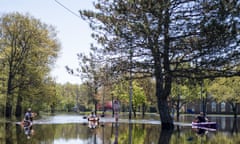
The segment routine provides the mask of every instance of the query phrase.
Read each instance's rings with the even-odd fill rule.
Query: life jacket
[[[32,120],[32,117],[31,112],[26,112],[25,116],[25,120]]]
[[[199,116],[197,117],[199,122],[206,122],[206,121],[205,117],[201,116]]]
[[[24,120],[23,125],[25,128],[31,126],[31,121],[29,120]]]

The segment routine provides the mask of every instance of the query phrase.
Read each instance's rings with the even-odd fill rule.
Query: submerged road
[[[70,115],[62,114],[64,115],[47,116],[43,116],[39,119],[34,120],[33,123],[34,124],[59,124],[76,123],[84,124],[88,122],[86,118],[84,118],[84,115]],[[150,124],[159,125],[162,123],[158,120],[150,119],[131,119],[131,120],[124,118],[120,118],[118,121],[118,123],[129,123],[146,124]],[[106,123],[115,123],[115,118],[114,118],[110,116],[105,116],[107,117],[100,117],[100,118],[99,122],[103,124]],[[192,124],[191,123],[179,122],[174,122],[174,125],[183,126],[192,126]],[[21,122],[16,122],[19,123]]]

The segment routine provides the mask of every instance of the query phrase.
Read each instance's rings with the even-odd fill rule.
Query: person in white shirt
[[[114,113],[115,117],[115,120],[118,121],[120,109],[120,103],[118,99],[114,101],[113,106]]]

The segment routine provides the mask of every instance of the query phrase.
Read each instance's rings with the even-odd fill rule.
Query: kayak
[[[197,128],[206,128],[213,129],[217,129],[217,123],[215,122],[202,122],[196,123],[198,122],[192,122],[192,127]]]
[[[99,124],[99,117],[90,117],[92,116],[88,117],[88,127],[92,129],[98,128],[97,127]]]
[[[90,117],[89,116],[88,121],[99,121],[99,117]]]
[[[209,131],[216,131],[216,128],[212,128],[204,127],[192,126],[192,129],[199,129]]]
[[[20,125],[23,127],[29,127],[33,125],[33,122],[29,120],[24,120],[20,122]]]

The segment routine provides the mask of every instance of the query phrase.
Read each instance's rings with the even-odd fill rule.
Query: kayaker
[[[99,119],[94,112],[90,112],[92,113],[88,116],[88,121],[95,121],[99,120]]]
[[[195,121],[199,123],[202,122],[207,122],[208,120],[208,119],[204,114],[203,112],[199,112],[201,113],[196,117]]]
[[[88,127],[92,129],[94,129],[98,126],[99,122],[99,116],[98,118],[94,112],[90,112],[92,113],[88,116]]]
[[[27,121],[31,121],[32,123],[33,119],[31,108],[28,108],[27,112],[25,114],[24,120]]]

